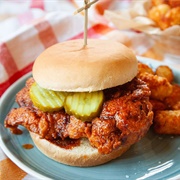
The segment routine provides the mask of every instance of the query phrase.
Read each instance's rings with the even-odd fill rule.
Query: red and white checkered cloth
[[[23,1],[18,0],[16,1],[5,1],[3,5],[2,1],[0,4],[0,11],[7,6],[10,12],[7,12],[8,15],[12,15],[12,17],[0,22],[0,76],[0,95],[2,95],[7,88],[15,81],[23,75],[30,71],[32,67],[34,61],[39,54],[46,48],[58,42],[64,41],[73,37],[81,33],[83,28],[83,17],[80,15],[74,16],[72,15],[75,10],[73,6],[70,1],[62,1],[50,4],[50,1],[46,1],[41,0]],[[55,8],[52,6],[57,6],[59,7],[58,11],[48,11],[51,8]],[[15,10],[12,13],[11,10]],[[46,13],[45,9],[47,9]]]

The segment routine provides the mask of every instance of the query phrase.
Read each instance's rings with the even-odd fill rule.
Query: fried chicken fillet
[[[98,149],[101,154],[107,154],[130,141],[137,142],[145,135],[152,123],[153,115],[151,103],[149,101],[150,91],[147,85],[141,80],[135,77],[132,81],[122,85],[104,90],[105,99],[102,110],[99,117],[94,118],[91,122],[83,122],[72,115],[68,115],[64,110],[57,112],[49,113],[38,110],[33,104],[29,95],[29,90],[35,79],[31,78],[26,81],[26,86],[16,95],[16,101],[20,107],[11,110],[5,120],[5,127],[9,128],[13,132],[15,132],[20,124],[25,127],[28,131],[38,134],[40,137],[51,141],[71,139],[76,139],[87,138],[92,146]]]

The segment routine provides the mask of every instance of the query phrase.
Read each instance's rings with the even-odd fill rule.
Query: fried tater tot
[[[169,0],[169,5],[172,7],[176,7],[180,6],[180,0]]]
[[[156,6],[162,4],[168,4],[169,0],[151,0],[153,6]]]
[[[174,109],[174,107],[176,107],[175,110],[177,107],[176,108],[178,102],[180,102],[180,85],[176,84],[173,84],[172,87],[172,92],[169,96],[164,99],[164,103],[170,108],[168,109]]]
[[[165,104],[161,101],[153,99],[150,99],[150,103],[151,101],[153,111],[164,110],[168,109],[167,108],[166,104]]]
[[[155,75],[154,75],[147,73],[141,73],[138,77],[147,83],[151,91],[151,98],[154,99],[159,100],[163,100],[167,97],[172,93],[172,89],[173,89],[171,84],[170,84],[166,78]]]
[[[174,106],[173,104],[172,109],[175,110],[180,110],[180,101],[178,101]]]
[[[162,20],[163,23],[167,25],[167,27],[169,27],[175,25],[180,25],[180,6],[178,7],[173,8],[167,12],[164,16]]]
[[[152,7],[149,11],[148,14],[149,18],[156,22],[157,26],[158,26],[163,30],[167,28],[168,27],[170,26],[163,20],[165,15],[169,10],[170,12],[171,7],[169,5],[165,4],[160,4],[160,5]]]
[[[158,111],[155,113],[154,120],[153,125],[154,123],[154,129],[156,133],[161,134],[165,134],[180,135],[180,110],[169,110],[171,111],[167,110],[169,111]]]
[[[158,66],[155,72],[155,74],[159,76],[164,77],[171,83],[173,82],[174,78],[173,72],[172,71],[170,67],[165,65],[160,65],[162,66]]]
[[[152,74],[154,74],[153,70],[147,65],[143,63],[139,62],[138,63],[138,74],[140,74],[146,72]]]
[[[152,4],[152,6],[157,6],[161,4],[167,4],[171,6],[172,7],[176,7],[180,6],[180,0],[151,0]]]

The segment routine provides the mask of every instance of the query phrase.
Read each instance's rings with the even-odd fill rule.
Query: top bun
[[[114,87],[125,83],[132,80],[137,74],[137,60],[135,56],[131,50],[125,46],[115,41],[94,39],[88,39],[88,45],[84,47],[83,44],[83,39],[79,39],[77,40],[73,40],[60,43],[54,45],[45,50],[36,60],[33,67],[33,76],[35,80],[41,87],[57,91],[82,92],[88,92],[102,90],[108,88]]]

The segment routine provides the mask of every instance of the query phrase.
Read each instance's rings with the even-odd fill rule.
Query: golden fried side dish
[[[158,76],[159,75],[153,75],[145,72],[145,73],[140,74],[139,77],[141,79],[147,83],[151,90],[151,98],[159,100],[163,100],[167,97],[172,93],[172,86],[166,78]]]
[[[180,6],[180,0],[151,0],[153,6],[157,6],[161,4],[167,4],[171,6],[172,7],[176,7]]]
[[[180,110],[167,110],[169,111],[165,110],[167,111],[158,111],[155,115],[154,120],[155,124],[154,122],[154,128],[157,133],[162,134],[180,134]]]
[[[167,66],[162,65],[158,67],[157,68],[155,72],[156,75],[166,78],[171,84],[173,82],[174,76],[172,70]]]
[[[138,75],[146,72],[146,73],[153,74],[154,74],[154,71],[151,69],[153,68],[151,68],[147,65],[139,62],[138,65]]]
[[[149,18],[156,22],[157,26],[161,29],[163,30],[174,25],[180,25],[180,0],[152,0],[152,7],[149,9],[148,14]]]
[[[180,85],[176,84],[173,84],[173,87],[171,95],[165,98],[164,100],[165,104],[167,104],[169,108],[169,109],[178,110],[178,107],[177,109],[179,102],[180,104]]]
[[[147,83],[151,91],[150,101],[153,107],[154,114],[153,127],[156,133],[161,134],[165,134],[180,135],[180,85],[174,83],[174,76],[173,72],[170,67],[166,66],[167,65],[162,65],[158,67],[154,70],[149,67],[149,66],[142,63],[139,63],[138,68],[139,68],[138,77]]]

